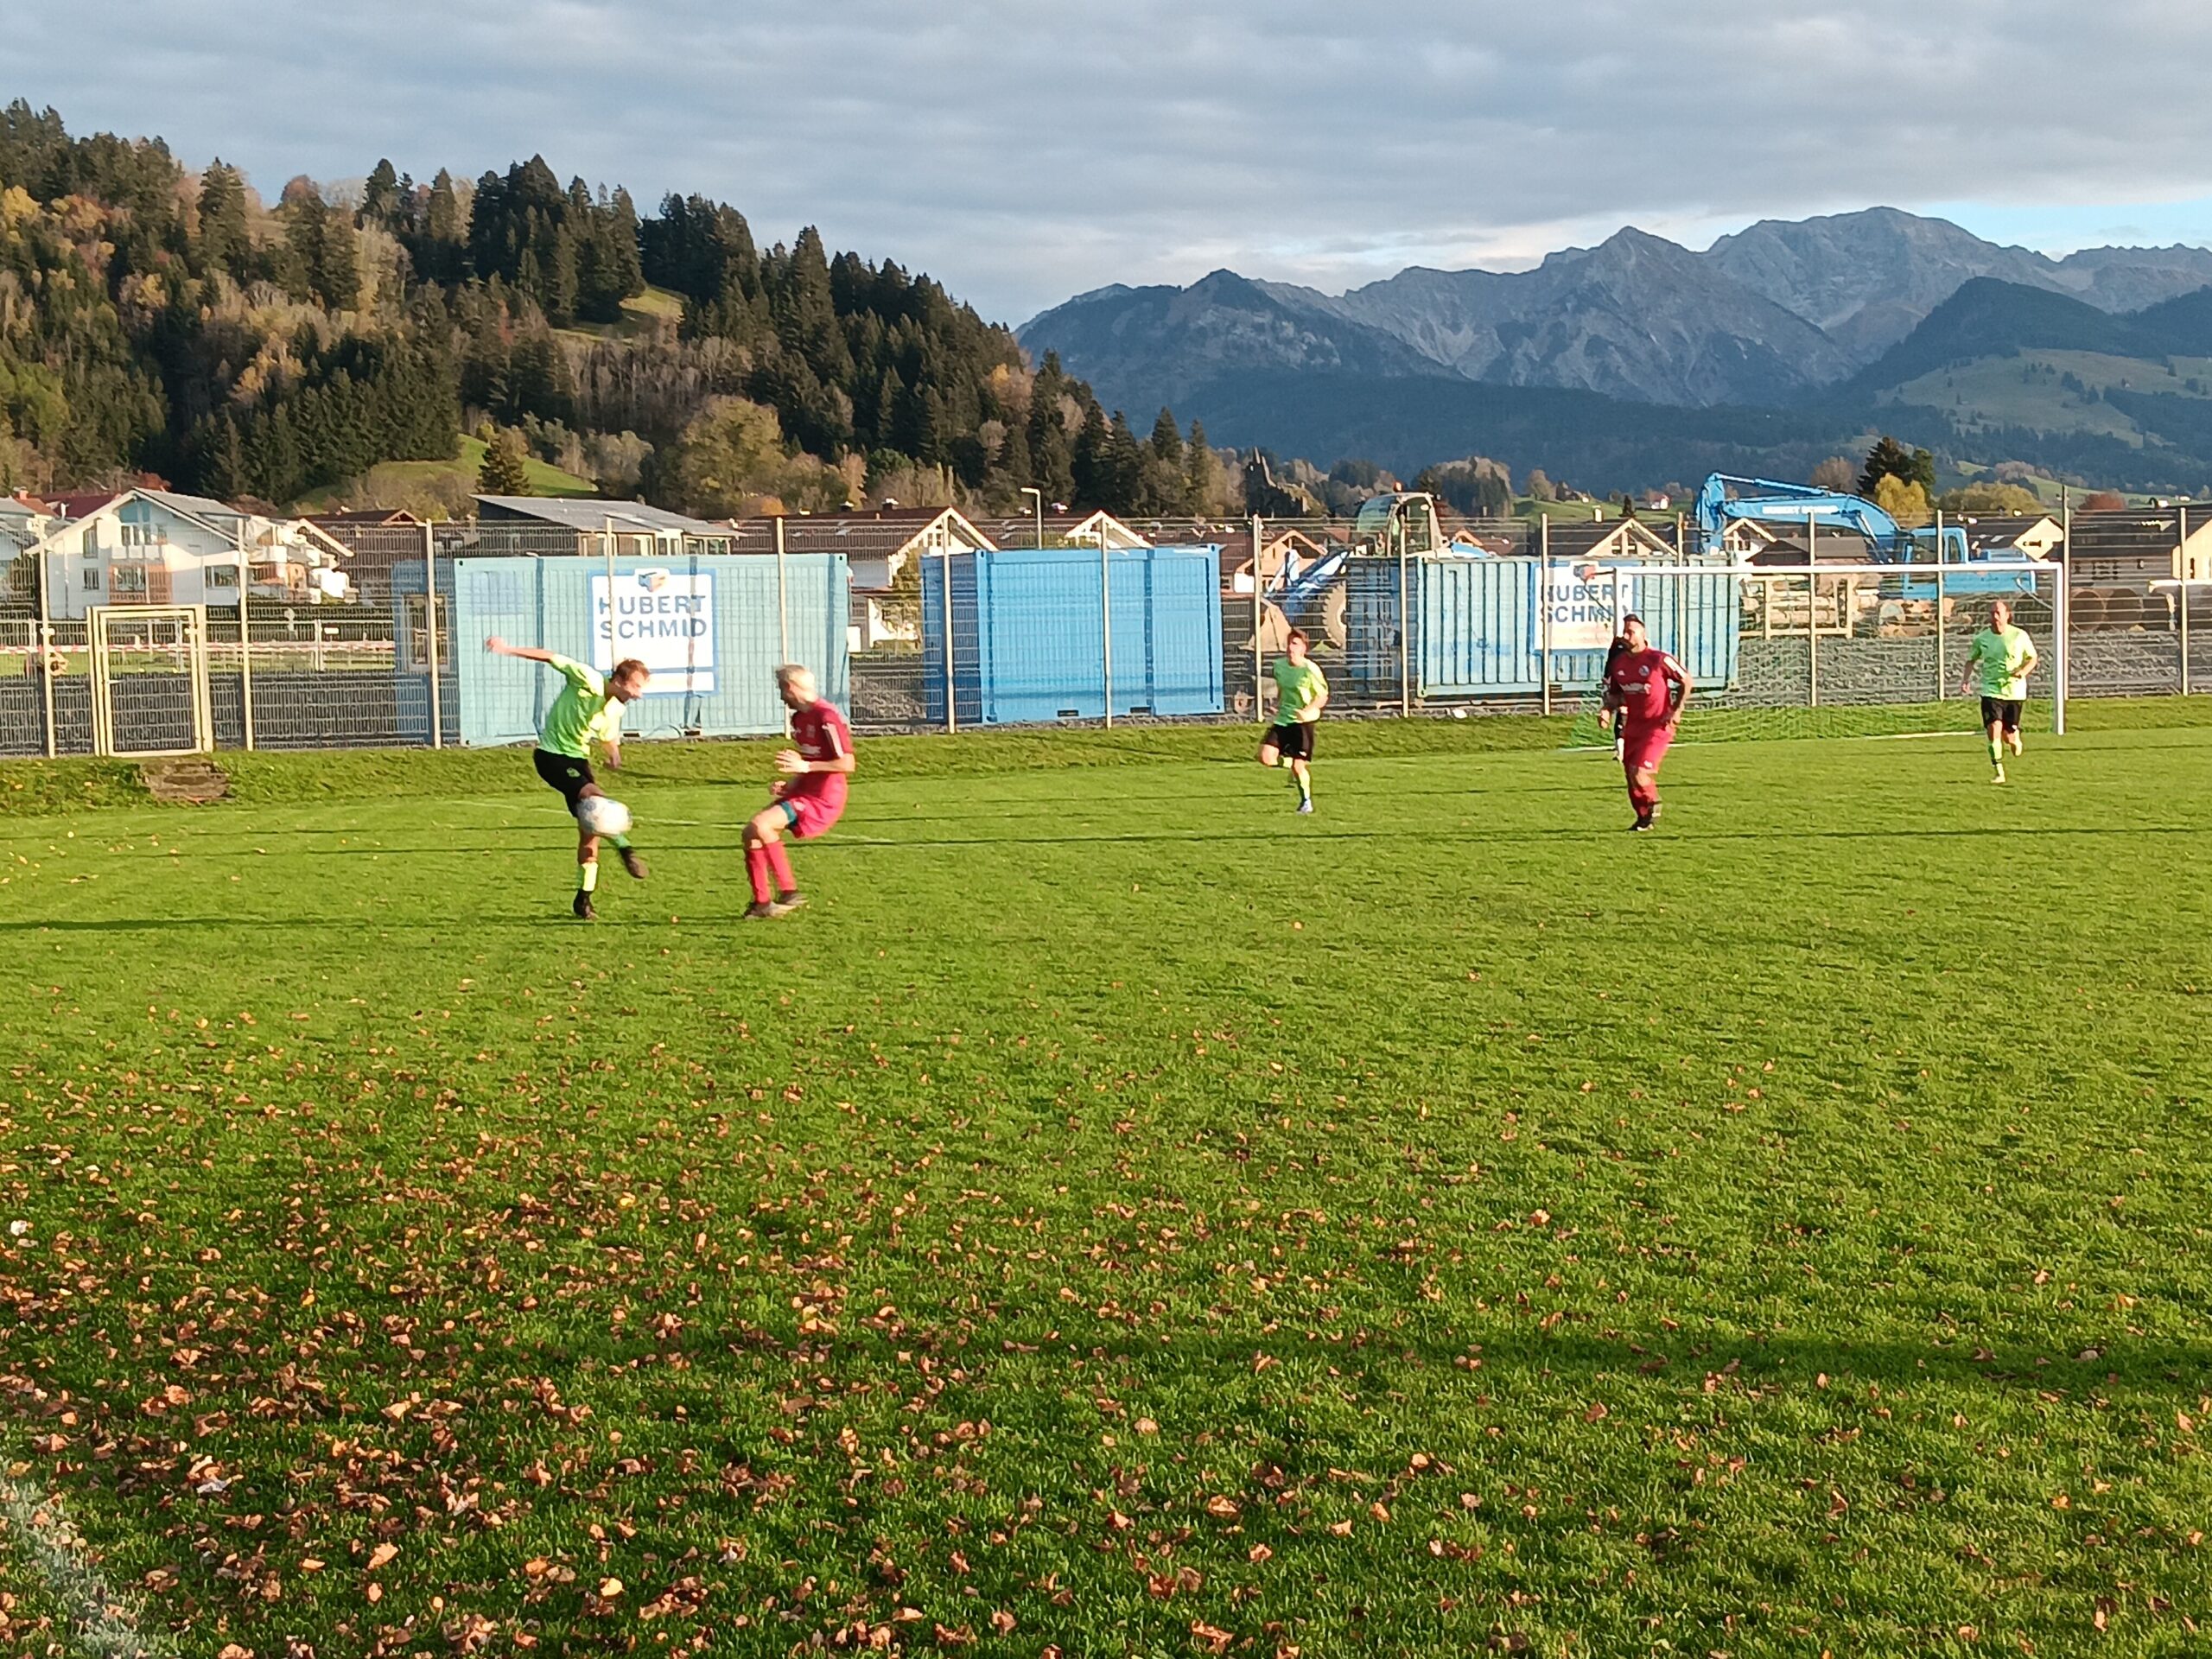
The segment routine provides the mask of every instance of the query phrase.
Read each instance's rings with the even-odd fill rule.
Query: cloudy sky
[[[830,243],[931,271],[989,315],[1011,321],[1105,282],[1189,282],[1214,267],[1341,289],[1413,264],[1516,267],[1631,223],[1697,246],[1751,221],[1886,204],[1944,214],[1993,238],[2058,251],[2110,242],[2212,242],[2212,110],[2200,67],[2212,56],[2212,10],[2196,0],[396,0],[352,8],[296,0],[73,1],[22,6],[10,20],[6,94],[57,107],[74,128],[162,134],[187,161],[232,160],[271,196],[291,175],[358,179],[380,155],[424,179],[442,165],[468,176],[539,150],[560,175],[626,184],[644,206],[673,188],[735,202],[765,242],[817,222]]]

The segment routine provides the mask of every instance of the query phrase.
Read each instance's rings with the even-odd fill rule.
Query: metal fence
[[[1971,722],[1974,700],[1961,691],[1967,649],[2000,590],[2042,653],[2034,690],[2063,708],[2069,696],[2191,695],[2212,688],[2212,584],[2189,566],[2183,513],[2170,558],[2056,557],[1993,579],[1994,566],[1714,563],[1688,553],[1679,518],[1550,526],[1525,520],[1457,521],[1441,546],[1339,518],[1141,526],[1161,545],[925,555],[876,589],[812,588],[798,633],[785,581],[731,584],[722,626],[753,640],[741,673],[791,657],[842,675],[854,724],[864,732],[960,730],[983,724],[1184,720],[1257,723],[1272,711],[1274,670],[1294,626],[1309,635],[1337,715],[1572,711],[1593,703],[1605,637],[1631,607],[1691,665],[1707,710],[1932,707],[1944,723]],[[595,560],[629,576],[727,552],[714,538],[616,537],[537,524],[349,527],[351,593],[337,602],[251,594],[243,607],[123,607],[45,620],[19,593],[0,612],[0,755],[454,745],[469,740],[461,717],[461,660],[482,651],[454,597],[472,560]],[[532,644],[555,623],[524,607],[505,626]]]

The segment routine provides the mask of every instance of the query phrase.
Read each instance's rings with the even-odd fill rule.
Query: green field
[[[0,769],[0,910],[15,968],[0,1020],[0,1283],[15,1651],[41,1651],[71,1604],[41,1528],[73,1522],[128,1622],[189,1654],[790,1653],[1439,1655],[2202,1654],[2212,1641],[2212,727],[2078,704],[2072,736],[2037,736],[2001,791],[1970,739],[1684,744],[1669,760],[1661,833],[1631,837],[1610,758],[1554,748],[1564,721],[1331,726],[1307,820],[1231,731],[867,742],[846,821],[794,856],[814,906],[785,923],[749,925],[735,826],[762,796],[761,747],[636,748],[622,782],[654,870],[642,888],[609,868],[595,926],[568,920],[567,822],[517,754],[247,759],[234,803],[198,810],[133,805],[123,768]]]
[[[475,491],[487,446],[473,435],[461,435],[457,457],[450,461],[387,461],[372,467],[365,477],[315,492],[292,505],[300,512],[325,512],[348,504],[409,508],[431,517],[452,511],[456,501],[464,504]],[[532,454],[524,464],[531,494],[550,497],[593,497],[599,492],[593,480],[564,471]]]
[[[683,321],[683,297],[673,290],[649,286],[641,293],[621,302],[622,317],[613,323],[577,322],[556,332],[578,340],[624,340],[653,336],[664,328],[672,328]]]
[[[2140,445],[2144,430],[2132,416],[2110,404],[2062,390],[2058,378],[2069,374],[2089,391],[2115,388],[2194,397],[2211,396],[2212,359],[2176,358],[2171,376],[2157,362],[2088,352],[2031,350],[2018,355],[1982,358],[1947,366],[1904,383],[1891,394],[1895,402],[1942,410],[1961,423],[2023,427],[2049,432],[2078,432],[2120,437]]]

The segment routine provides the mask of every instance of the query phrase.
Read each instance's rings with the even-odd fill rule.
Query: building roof
[[[1149,544],[1144,534],[1116,517],[1102,510],[1087,513],[1063,512],[1044,514],[1042,524],[1046,540],[1065,542],[1078,537],[1094,542],[1101,527],[1109,527],[1109,540],[1124,540],[1127,544],[1135,546]],[[1033,546],[1038,524],[1034,512],[976,519],[976,525],[998,549],[1014,550]]]
[[[581,532],[601,532],[611,525],[617,531],[634,534],[642,531],[720,537],[728,533],[726,525],[675,513],[637,501],[615,501],[590,499],[479,495],[474,498],[480,508],[493,507],[501,517],[529,518]]]
[[[2106,557],[2127,555],[2163,556],[2172,552],[2180,545],[2183,514],[2187,513],[2189,538],[2193,541],[2207,529],[2212,529],[2212,506],[2196,505],[2172,508],[2075,513],[2070,521],[2070,551],[2076,554]]]
[[[850,514],[821,517],[795,516],[784,518],[785,551],[793,554],[842,553],[850,556],[888,556],[911,548],[928,522],[897,521],[886,523]],[[727,532],[734,554],[773,554],[777,518],[771,517],[735,520]]]
[[[308,521],[322,528],[342,527],[419,527],[424,521],[405,509],[363,508],[344,510],[308,515]]]
[[[105,491],[104,492],[65,493],[50,499],[56,516],[67,519],[79,519],[92,516],[118,498],[122,492]]]
[[[1612,556],[1651,550],[1674,551],[1671,538],[1637,519],[1616,518],[1608,520],[1553,522],[1548,536],[1548,554],[1554,558],[1599,556]]]
[[[782,515],[786,553],[840,553],[850,557],[889,559],[910,551],[940,528],[945,539],[964,549],[990,549],[988,537],[957,509],[950,507],[887,508],[820,515]],[[755,555],[773,553],[779,515],[734,520],[727,531],[733,552]]]

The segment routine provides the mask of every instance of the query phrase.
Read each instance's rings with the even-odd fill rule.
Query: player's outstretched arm
[[[552,661],[553,653],[544,649],[514,645],[496,635],[486,639],[485,647],[488,653],[536,662],[544,663]]]

